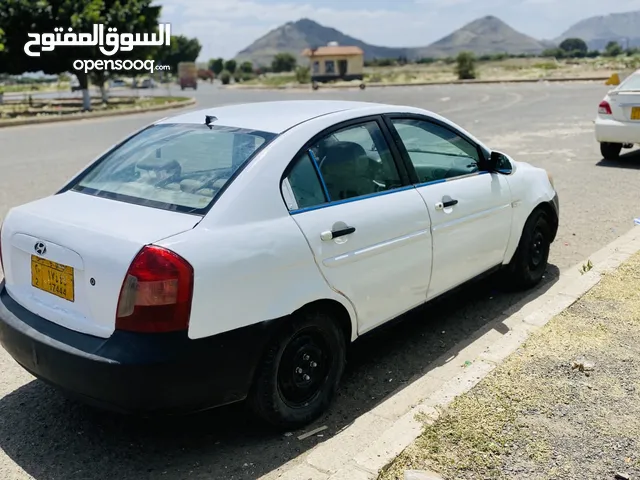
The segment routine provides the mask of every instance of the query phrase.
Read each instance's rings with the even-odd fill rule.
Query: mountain
[[[519,32],[494,16],[487,16],[476,20],[455,31],[449,35],[426,47],[387,47],[372,45],[345,34],[333,28],[323,26],[309,19],[302,19],[295,22],[289,22],[271,31],[237,54],[236,60],[240,61],[249,60],[258,65],[268,65],[276,53],[289,52],[302,61],[301,52],[306,48],[322,46],[334,41],[341,45],[358,46],[364,51],[365,60],[376,58],[397,58],[402,56],[412,59],[431,57],[436,58],[451,56],[465,50],[471,51],[479,55],[497,53],[540,53],[549,45]]]
[[[609,41],[618,41],[623,47],[627,47],[627,41],[629,47],[636,47],[640,46],[640,11],[633,12],[618,13],[588,18],[577,23],[571,27],[558,38],[556,40],[557,44],[567,38],[580,38],[587,42],[590,49],[603,51]]]
[[[462,51],[472,51],[478,55],[500,53],[518,54],[523,53],[540,53],[547,47],[544,43],[515,30],[498,18],[493,16],[486,16],[465,25],[459,29],[432,44],[427,47],[414,49],[414,56],[435,58],[453,56]]]
[[[333,41],[337,42],[341,45],[358,46],[364,51],[365,59],[382,58],[395,58],[407,55],[407,48],[394,48],[371,45],[360,40],[349,36],[333,28],[323,26],[311,20],[305,18],[294,22],[289,22],[269,32],[238,53],[236,57],[238,61],[249,60],[256,64],[263,65],[268,65],[276,53],[289,52],[302,61],[301,52],[306,48],[323,46]]]

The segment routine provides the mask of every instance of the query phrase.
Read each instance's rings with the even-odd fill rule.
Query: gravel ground
[[[435,423],[426,426],[424,434],[411,446],[380,476],[380,480],[401,480],[405,469],[427,468],[439,472],[448,480],[517,478],[522,479],[614,479],[618,472],[635,479],[640,478],[640,284],[640,253],[617,270],[607,276],[595,288],[533,336],[511,357],[468,393],[458,398]]]

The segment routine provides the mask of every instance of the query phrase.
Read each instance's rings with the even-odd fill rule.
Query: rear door
[[[431,248],[430,221],[427,209],[419,193],[403,179],[402,173],[385,137],[380,119],[374,117],[327,132],[299,155],[290,166],[283,182],[283,194],[293,217],[306,238],[322,273],[333,289],[349,298],[357,311],[359,334],[364,332],[420,304],[425,302],[431,268]]]
[[[423,116],[388,116],[388,121],[401,149],[414,182],[429,211],[432,224],[433,252],[433,268],[428,297],[432,298],[502,263],[510,235],[512,217],[511,192],[505,175],[481,171],[481,159],[483,154],[478,146],[460,132]]]

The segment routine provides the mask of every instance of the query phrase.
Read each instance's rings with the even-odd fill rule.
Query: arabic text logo
[[[134,46],[153,46],[170,45],[170,24],[159,24],[159,32],[150,34],[130,33],[117,33],[117,28],[108,28],[105,36],[105,24],[94,24],[92,33],[74,33],[72,27],[68,28],[68,32],[63,34],[64,28],[58,27],[53,29],[55,33],[27,33],[28,37],[32,39],[25,44],[24,51],[28,56],[39,57],[42,52],[54,51],[55,47],[74,46],[99,46],[100,51],[107,56],[111,56],[120,51],[132,51]],[[40,51],[32,51],[31,46],[41,46]]]

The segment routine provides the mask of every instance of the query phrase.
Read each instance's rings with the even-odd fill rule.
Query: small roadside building
[[[340,46],[336,42],[332,42],[325,46],[305,49],[301,54],[309,59],[312,82],[325,82],[335,80],[343,80],[347,81],[356,80],[363,80],[364,60],[364,54],[363,50],[355,46]]]

